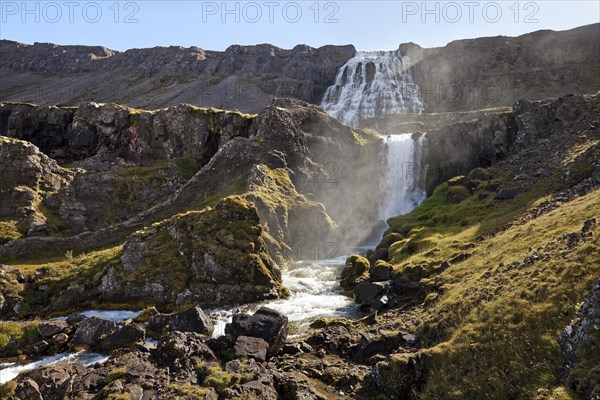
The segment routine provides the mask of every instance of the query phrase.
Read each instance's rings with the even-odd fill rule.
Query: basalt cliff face
[[[178,47],[139,49],[118,52],[101,47],[67,46],[39,43],[28,45],[2,39],[0,43],[0,69],[3,78],[0,87],[0,101],[25,101],[37,104],[75,104],[88,101],[121,103],[136,107],[156,108],[188,103],[199,106],[232,109],[256,113],[269,104],[273,97],[286,96],[317,104],[321,102],[327,88],[334,84],[337,71],[357,52],[353,46],[326,46],[316,49],[302,44],[288,51],[267,44],[255,46],[231,46],[223,52],[209,51],[194,47],[188,48]],[[443,47],[426,49],[412,43],[401,44],[399,48],[401,54],[410,57],[411,72],[427,112],[478,110],[491,107],[510,106],[520,98],[541,99],[575,93],[592,93],[600,90],[599,71],[597,55],[600,51],[600,25],[596,24],[565,31],[540,31],[516,37],[492,37],[454,41]]]

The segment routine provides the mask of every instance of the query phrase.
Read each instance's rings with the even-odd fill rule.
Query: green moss
[[[203,379],[203,385],[209,387],[213,387],[219,394],[223,394],[227,388],[235,384],[241,384],[255,379],[255,375],[248,373],[230,373],[223,370],[220,365],[216,364],[200,364],[195,367],[198,373]]]
[[[200,167],[199,162],[197,159],[190,157],[184,157],[176,159],[176,165],[179,170],[179,174],[184,181],[186,181],[190,179],[199,171]]]
[[[57,236],[62,236],[67,228],[58,215],[47,207],[42,203],[40,203],[37,208],[40,213],[46,218],[46,226],[52,235]]]
[[[115,394],[113,393],[108,395],[107,400],[131,400],[131,397],[129,393],[125,393]]]
[[[109,384],[116,380],[120,379],[127,373],[127,369],[125,368],[117,368],[108,372],[106,376],[106,382]]]
[[[204,399],[208,393],[206,389],[201,387],[188,384],[170,384],[168,387],[169,392],[173,395],[183,397],[184,399],[195,400],[199,400]]]
[[[38,322],[11,322],[5,321],[0,324],[0,350],[2,350],[11,340],[17,343],[20,347],[35,343],[41,339],[37,330],[38,326]]]
[[[0,245],[8,242],[12,240],[20,239],[22,237],[22,233],[18,230],[16,221],[0,221]]]
[[[14,396],[17,385],[17,383],[14,379],[10,381],[5,383],[1,385],[0,386],[0,400],[6,400]]]

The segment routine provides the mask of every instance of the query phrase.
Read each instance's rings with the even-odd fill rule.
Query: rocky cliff
[[[76,104],[87,101],[104,102],[117,102],[137,107],[155,108],[187,103],[205,107],[236,109],[246,112],[258,112],[276,96],[285,96],[319,104],[327,88],[333,84],[339,68],[355,54],[354,46],[326,46],[316,49],[301,44],[287,51],[268,44],[253,46],[231,46],[223,52],[179,47],[136,49],[119,52],[100,47],[66,46],[44,43],[28,45],[2,39],[0,43],[0,101],[25,101],[37,104]],[[426,49],[412,43],[400,44],[401,53],[411,58],[413,79],[418,84],[426,112],[477,110],[491,107],[508,106],[522,98],[539,99],[575,93],[592,93],[600,90],[599,69],[596,56],[600,51],[600,25],[596,24],[559,32],[546,30],[515,37],[500,36],[454,41],[443,47]]]
[[[171,305],[194,302],[205,304],[237,303],[284,295],[277,268],[290,260],[307,257],[312,249],[334,244],[338,249],[365,236],[364,227],[376,223],[376,206],[364,193],[376,193],[380,190],[377,172],[379,137],[371,132],[350,129],[322,112],[319,107],[296,100],[278,99],[257,115],[180,105],[163,110],[147,111],[110,104],[85,103],[76,109],[12,104],[0,105],[0,126],[5,137],[0,143],[8,174],[3,181],[2,200],[2,256],[4,260],[43,259],[55,257],[77,257],[79,268],[55,271],[27,283],[10,280],[5,312],[17,314],[53,310],[78,302],[151,302]],[[39,286],[50,287],[41,298],[28,300],[28,291]],[[242,290],[230,285],[235,275],[250,283]],[[25,202],[10,201],[18,192],[30,193]],[[237,193],[241,198],[224,203],[222,199]],[[351,204],[339,201],[346,196],[355,198]],[[245,212],[236,212],[226,205],[236,205]],[[61,283],[47,286],[47,278]],[[32,157],[20,157],[27,148]],[[94,262],[85,257],[92,250]],[[50,156],[62,161],[62,168]],[[176,275],[164,274],[165,268]]]
[[[289,96],[317,104],[328,86],[333,82],[338,68],[354,55],[354,46],[326,46],[316,49],[301,44],[288,51],[268,44],[253,46],[231,46],[223,52],[209,51],[194,47],[188,48],[178,47],[139,49],[118,52],[101,47],[65,46],[43,43],[27,45],[2,39],[0,43],[0,70],[3,78],[0,88],[0,99],[4,101],[14,99],[42,104],[77,103],[85,101],[114,102],[149,108],[161,107],[185,103],[254,112],[258,112],[277,96]]]

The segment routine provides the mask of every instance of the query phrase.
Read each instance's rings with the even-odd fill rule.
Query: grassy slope
[[[495,200],[494,189],[497,185],[510,186],[514,175],[513,166],[495,166],[486,171],[479,170],[476,194],[458,204],[447,202],[448,184],[439,185],[432,196],[410,214],[390,219],[390,228],[380,246],[388,248],[388,260],[394,264],[394,275],[407,281],[420,280],[427,292],[419,333],[430,373],[422,393],[425,399],[548,399],[575,399],[574,395],[559,386],[556,372],[563,361],[557,342],[559,333],[574,317],[578,306],[600,275],[600,236],[598,232],[569,248],[564,234],[579,232],[587,219],[600,216],[600,189],[579,197],[535,218],[529,215],[532,210],[551,201],[555,193],[568,187],[557,171],[544,179],[533,181],[528,190],[510,201]],[[532,255],[540,257],[530,262],[522,262]],[[445,261],[450,261],[450,265],[441,265]],[[593,359],[587,365],[594,366]]]

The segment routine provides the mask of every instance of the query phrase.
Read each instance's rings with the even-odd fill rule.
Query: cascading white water
[[[225,325],[231,321],[233,313],[237,311],[254,312],[262,305],[276,310],[287,316],[290,322],[295,323],[298,329],[306,328],[313,319],[322,316],[338,316],[351,317],[355,315],[357,308],[351,298],[344,295],[339,285],[338,277],[345,263],[346,256],[335,259],[315,261],[300,261],[291,263],[289,267],[282,272],[282,282],[290,291],[290,297],[286,299],[276,300],[245,306],[238,310],[231,309],[225,310],[214,310],[210,313],[215,322],[214,338],[225,334]]]
[[[407,113],[418,113],[423,111],[424,107],[419,95],[419,88],[414,82],[410,73],[410,58],[402,56],[399,51],[369,51],[367,52],[357,52],[337,73],[335,84],[329,87],[325,94],[321,105],[326,112],[348,125],[358,127],[362,120],[384,114]]]
[[[410,212],[426,198],[426,190],[421,186],[422,163],[421,154],[426,142],[426,134],[421,135],[417,141],[412,138],[412,134],[402,134],[400,135],[391,135],[384,139],[385,153],[384,157],[383,198],[379,205],[379,215],[381,220],[385,221],[392,217]]]

